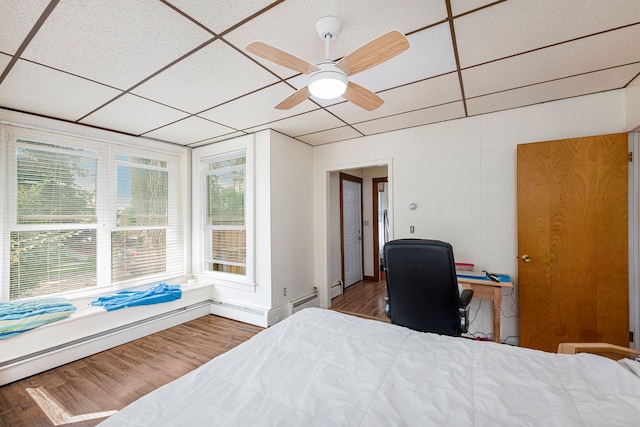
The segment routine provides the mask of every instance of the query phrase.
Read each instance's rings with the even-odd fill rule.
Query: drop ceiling
[[[246,0],[240,1],[172,0],[160,1],[96,0],[0,0],[0,107],[137,136],[194,147],[269,128],[315,146],[358,137],[626,87],[640,72],[640,0],[505,0],[391,0]],[[289,110],[277,110],[272,107],[306,83],[306,76],[247,53],[244,46],[258,39],[316,64],[324,58],[324,44],[314,29],[317,19],[328,14],[340,18],[344,27],[330,47],[335,60],[387,31],[397,29],[407,35],[411,49],[380,65],[351,77],[353,81],[377,93],[386,102],[378,109],[368,112],[340,98],[329,101],[311,98]]]

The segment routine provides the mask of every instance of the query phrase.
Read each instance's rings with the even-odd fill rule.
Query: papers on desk
[[[458,278],[463,278],[477,280],[484,280],[498,282],[511,282],[510,276],[505,274],[497,274],[484,272],[468,271],[460,271],[456,270],[456,274]]]
[[[463,270],[456,270],[456,274],[458,277],[477,278],[487,278],[487,274],[486,272],[482,272]]]

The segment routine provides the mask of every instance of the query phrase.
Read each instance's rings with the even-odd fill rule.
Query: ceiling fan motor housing
[[[333,99],[342,95],[346,90],[348,83],[348,78],[345,72],[339,68],[331,61],[327,61],[316,65],[321,69],[310,74],[308,80],[308,86],[309,90],[313,96],[322,99]]]

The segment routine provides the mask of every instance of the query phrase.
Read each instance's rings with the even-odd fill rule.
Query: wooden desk
[[[493,333],[495,342],[500,342],[501,303],[502,297],[502,287],[513,288],[513,284],[511,281],[507,282],[496,282],[489,280],[474,279],[463,277],[458,277],[458,284],[464,289],[471,289],[474,293],[473,297],[476,298],[489,299],[493,301]]]

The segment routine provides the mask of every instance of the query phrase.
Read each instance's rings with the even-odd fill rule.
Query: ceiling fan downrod
[[[316,30],[321,39],[323,39],[325,43],[325,61],[331,61],[330,50],[330,44],[333,39],[335,39],[342,28],[342,23],[338,18],[331,16],[326,16],[319,19],[316,23]]]
[[[325,61],[331,61],[330,52],[330,47],[331,41],[333,37],[332,35],[327,33],[324,37],[325,39]]]

